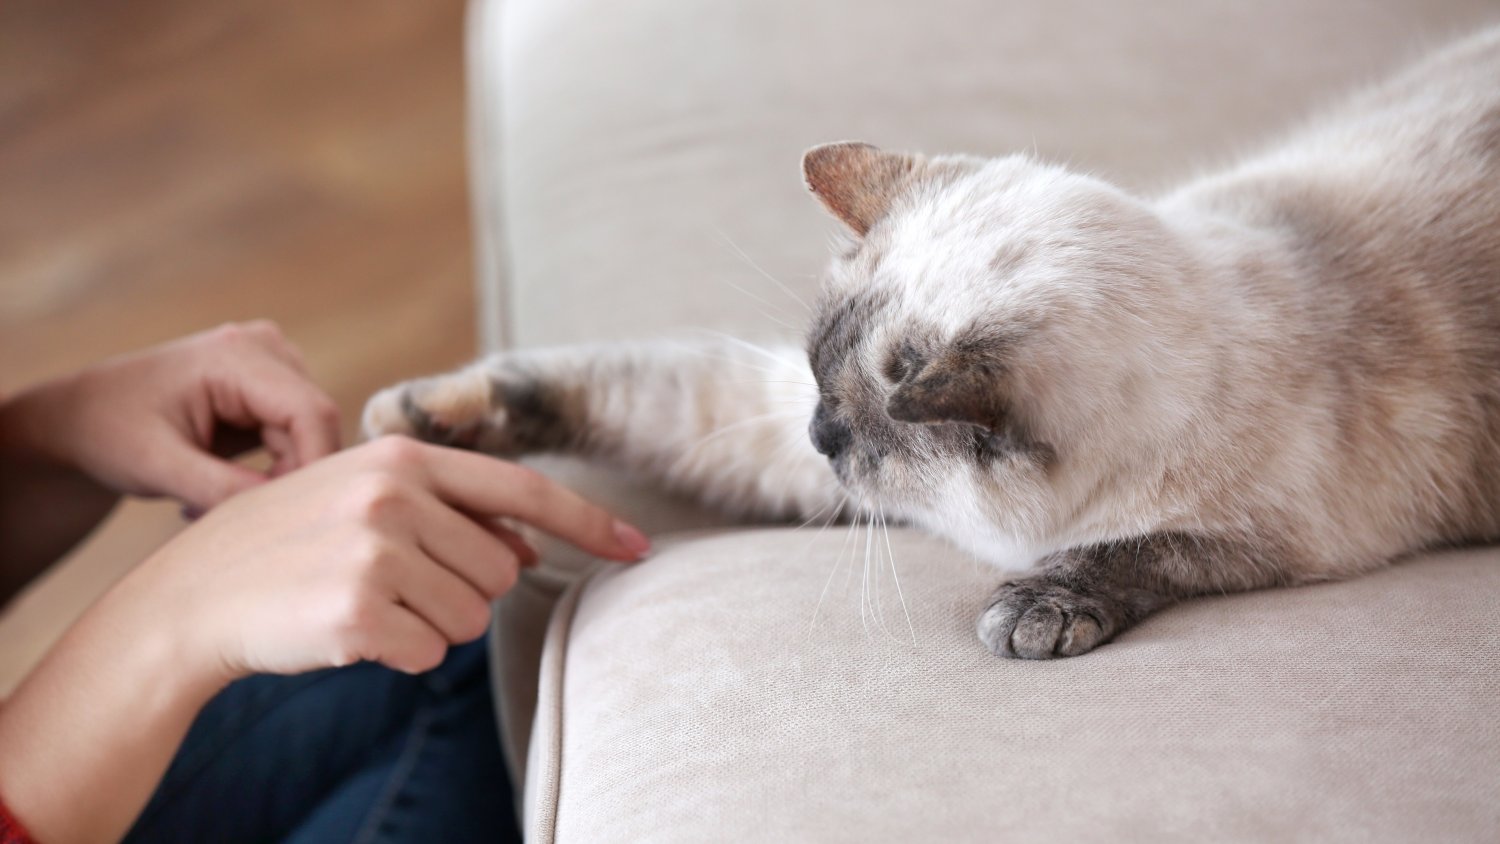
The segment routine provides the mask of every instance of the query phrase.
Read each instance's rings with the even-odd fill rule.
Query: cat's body
[[[1500,29],[1460,43],[1360,97],[1270,154],[1148,202],[1098,181],[1024,159],[918,158],[845,143],[813,149],[803,164],[810,188],[858,237],[831,266],[807,350],[759,350],[731,339],[507,354],[380,394],[367,408],[367,430],[411,432],[507,455],[553,449],[598,455],[744,514],[790,516],[867,510],[907,519],[1007,568],[1037,562],[1035,574],[1002,585],[978,623],[981,640],[998,653],[1038,658],[1086,652],[1158,607],[1187,596],[1348,577],[1428,546],[1500,539]]]

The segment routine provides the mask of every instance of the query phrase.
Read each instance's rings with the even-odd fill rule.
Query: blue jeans
[[[288,677],[254,676],[231,685],[204,708],[126,842],[208,842],[226,844],[273,842],[386,844],[390,842],[519,842],[509,780],[498,743],[484,640],[452,648],[443,665],[421,676],[409,676],[370,663]]]

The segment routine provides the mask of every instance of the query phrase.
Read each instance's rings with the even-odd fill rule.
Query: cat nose
[[[839,420],[820,402],[815,411],[809,427],[810,438],[815,449],[830,459],[835,458],[845,451],[852,442],[852,430],[847,424]]]

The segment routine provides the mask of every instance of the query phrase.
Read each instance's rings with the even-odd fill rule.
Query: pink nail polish
[[[636,559],[641,559],[652,549],[649,539],[636,528],[631,525],[617,519],[614,523],[614,533],[623,547],[634,555]]]

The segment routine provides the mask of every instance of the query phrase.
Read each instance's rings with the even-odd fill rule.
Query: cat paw
[[[362,416],[362,430],[367,439],[389,434],[400,434],[439,444],[468,448],[479,447],[481,439],[493,439],[486,433],[505,426],[505,410],[495,402],[495,386],[490,376],[477,367],[451,373],[408,381],[380,391],[367,402]]]
[[[1123,625],[1122,615],[1109,597],[1079,593],[1042,577],[1035,577],[1003,583],[992,596],[989,604],[980,614],[977,624],[978,636],[985,646],[997,656],[1030,659],[1047,659],[1079,655],[1088,652],[1112,637]]]
[[[458,447],[510,458],[541,452],[560,452],[574,449],[586,429],[585,410],[580,392],[543,380],[529,368],[511,361],[489,361],[451,373],[412,380],[380,391],[367,402],[361,423],[366,438],[396,433],[443,445]]]

